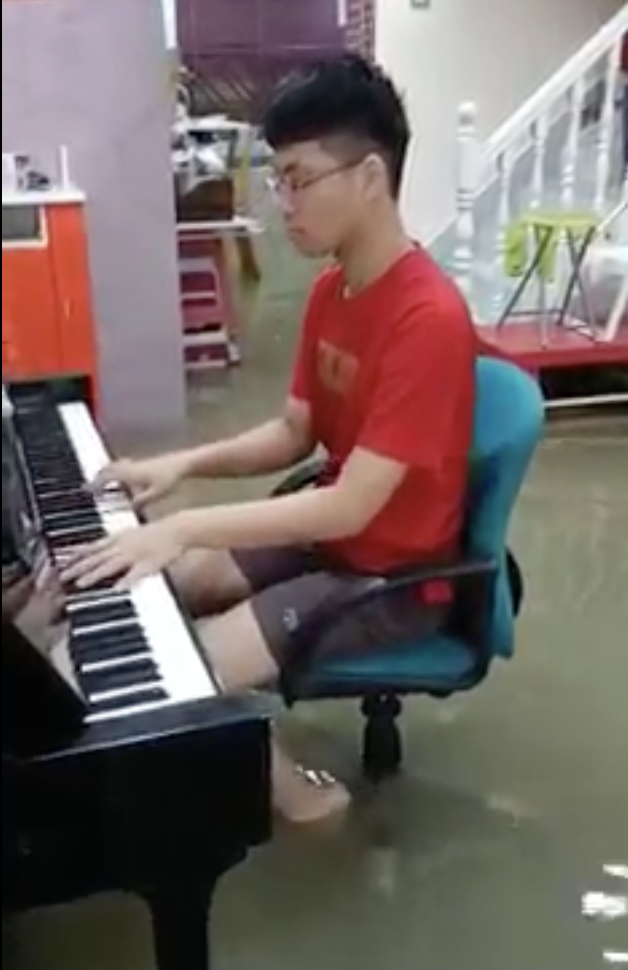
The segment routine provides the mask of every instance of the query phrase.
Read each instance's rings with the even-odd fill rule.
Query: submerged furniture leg
[[[518,304],[528,287],[536,272],[541,266],[545,255],[552,241],[552,232],[548,230],[542,234],[540,241],[533,256],[532,257],[524,274],[502,313],[497,324],[498,328],[506,324],[508,320],[514,312]]]
[[[157,970],[211,970],[212,965],[209,928],[211,904],[214,885],[197,882],[189,883],[184,878],[176,885],[172,885],[156,891],[146,897],[152,918],[156,964]]]
[[[595,338],[595,323],[587,289],[582,274],[583,266],[588,252],[595,235],[595,228],[586,233],[579,246],[571,232],[567,231],[567,243],[572,267],[570,276],[560,308],[557,322],[559,326],[564,324],[573,295],[577,290],[582,298],[585,317],[593,338]]]
[[[622,283],[618,295],[607,324],[604,334],[605,341],[612,342],[618,337],[621,324],[624,317],[628,315],[628,273]]]

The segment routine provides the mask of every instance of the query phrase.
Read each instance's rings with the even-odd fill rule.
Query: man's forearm
[[[299,441],[286,421],[278,418],[233,438],[192,449],[186,453],[187,476],[194,477],[234,478],[270,474],[286,469],[308,456],[311,450],[307,442]]]
[[[187,549],[197,548],[236,549],[304,545],[345,538],[360,531],[364,524],[355,514],[355,505],[338,487],[332,486],[276,498],[231,505],[194,509],[175,514],[172,519],[182,546]]]

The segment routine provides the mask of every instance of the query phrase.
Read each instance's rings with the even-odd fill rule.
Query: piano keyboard
[[[76,681],[87,702],[90,723],[214,697],[218,690],[167,582],[161,574],[141,581],[129,592],[117,592],[109,582],[89,591],[65,590],[70,633],[69,654]],[[54,564],[62,569],[67,548],[135,527],[139,522],[125,493],[115,486],[96,496],[85,487],[111,460],[85,404],[76,402],[23,410],[19,415],[19,437],[46,544]]]

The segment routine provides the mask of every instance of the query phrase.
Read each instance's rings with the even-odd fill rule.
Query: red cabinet
[[[11,379],[77,373],[89,376],[96,391],[97,365],[89,267],[83,203],[78,201],[19,202],[3,200],[2,300],[3,376]]]

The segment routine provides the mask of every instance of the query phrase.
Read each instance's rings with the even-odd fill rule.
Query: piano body
[[[101,892],[120,891],[138,894],[151,909],[157,970],[209,970],[211,957],[208,923],[213,893],[222,875],[245,859],[251,848],[264,842],[270,835],[269,706],[262,698],[224,696],[201,654],[192,631],[165,577],[152,577],[124,596],[106,585],[88,594],[55,586],[56,568],[67,546],[130,526],[137,520],[125,493],[114,489],[100,499],[83,487],[109,457],[85,401],[72,381],[22,383],[7,387],[13,413],[3,424],[2,871],[3,914],[72,901]],[[12,616],[10,589],[20,583],[33,584],[28,608]],[[63,609],[53,614],[49,608],[62,592]]]

